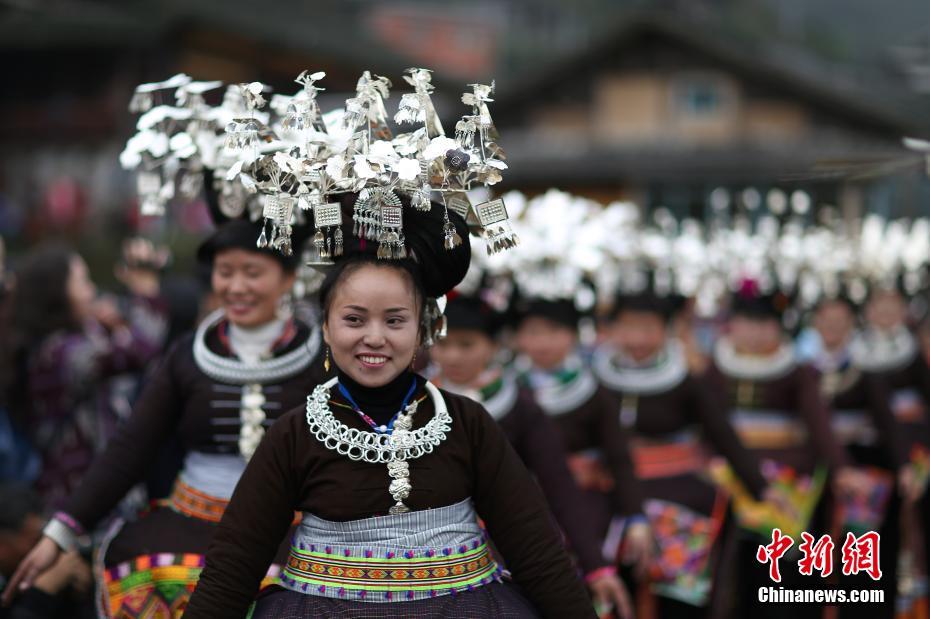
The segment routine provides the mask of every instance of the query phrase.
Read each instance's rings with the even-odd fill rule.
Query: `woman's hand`
[[[762,495],[763,502],[776,508],[781,512],[785,514],[789,514],[791,518],[799,518],[798,508],[783,491],[776,487],[768,485]]]
[[[906,465],[901,467],[898,473],[897,480],[900,493],[906,503],[911,504],[916,503],[920,498],[925,490],[918,482],[913,467]]]
[[[102,296],[94,301],[92,308],[92,312],[95,319],[104,327],[111,332],[125,325],[125,321],[114,299],[108,296]]]
[[[623,558],[626,563],[634,564],[637,577],[641,578],[646,576],[655,555],[655,541],[649,524],[643,520],[629,525],[624,536],[624,543]]]
[[[115,271],[116,277],[134,294],[146,297],[154,297],[158,295],[160,289],[160,285],[158,272],[167,264],[170,255],[165,248],[158,248],[147,239],[135,238],[126,241],[123,245],[123,256],[122,261]]]
[[[612,569],[588,581],[588,585],[594,598],[596,605],[615,609],[615,615],[621,619],[633,619],[634,615],[631,599],[626,587]]]
[[[62,553],[61,549],[51,538],[44,536],[42,538],[24,559],[20,563],[7,585],[2,598],[3,605],[9,605],[17,593],[30,588],[36,583],[37,578],[54,565]]]
[[[73,550],[59,556],[51,568],[39,574],[35,581],[35,588],[54,596],[71,587],[80,592],[85,592],[90,589],[93,582],[93,575],[89,564],[77,551]]]

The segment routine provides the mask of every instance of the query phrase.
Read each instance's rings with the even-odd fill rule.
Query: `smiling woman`
[[[388,378],[396,376],[411,365],[422,338],[421,318],[424,314],[425,296],[415,278],[413,271],[408,268],[389,266],[371,259],[362,258],[349,261],[326,283],[321,291],[324,315],[323,327],[324,339],[330,348],[334,364],[360,385],[370,387],[386,384]]]
[[[186,619],[246,615],[267,566],[295,511],[303,513],[279,587],[264,590],[254,607],[253,618],[344,616],[387,617],[592,617],[592,606],[552,525],[542,495],[496,423],[479,404],[436,388],[410,369],[418,347],[428,344],[434,332],[435,301],[463,279],[471,256],[467,242],[448,250],[443,244],[443,225],[454,225],[458,235],[467,239],[465,222],[436,203],[426,212],[410,208],[404,196],[405,259],[377,259],[377,245],[353,237],[350,226],[345,232],[346,250],[321,287],[324,339],[329,347],[336,376],[312,390],[306,406],[289,411],[269,430],[241,478],[208,553],[204,572],[185,614]],[[520,588],[508,581],[490,548],[488,533]],[[343,221],[350,221],[355,196],[345,196]]]
[[[228,249],[215,256],[211,279],[213,292],[219,299],[230,322],[244,328],[253,328],[269,323],[277,317],[280,299],[292,288],[295,278],[294,272],[287,270],[274,258],[253,251],[242,249]]]
[[[177,341],[146,386],[127,422],[121,426],[64,506],[45,529],[45,536],[20,566],[5,595],[10,597],[18,586],[27,587],[65,551],[73,547],[77,534],[94,529],[133,485],[141,481],[162,447],[177,433],[187,453],[170,498],[136,520],[111,529],[99,554],[101,570],[97,573],[101,617],[121,617],[153,614],[179,618],[197,581],[207,547],[243,469],[275,418],[305,399],[306,393],[320,380],[320,326],[304,324],[281,307],[293,284],[299,258],[255,247],[261,226],[242,219],[223,222],[198,250],[198,259],[212,270],[212,288],[222,307],[204,320],[195,332]],[[76,300],[87,297],[88,285],[79,268],[68,291]],[[280,568],[269,560],[261,576],[275,577]],[[284,545],[278,566],[288,555]]]

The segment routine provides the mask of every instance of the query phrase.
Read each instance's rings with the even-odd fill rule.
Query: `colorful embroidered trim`
[[[396,551],[325,547],[301,544],[292,547],[290,557],[281,577],[282,584],[290,589],[308,594],[329,597],[351,597],[372,602],[410,601],[468,590],[500,579],[501,570],[484,541],[477,539],[456,548]]]
[[[109,611],[109,616],[118,619],[129,619],[158,617],[164,619],[178,619],[182,616],[204,566],[204,556],[197,554],[183,554],[162,553],[142,556],[114,567],[105,569],[103,573],[104,594],[103,607]],[[279,583],[280,566],[272,566],[263,580],[262,588]]]
[[[171,496],[166,500],[157,502],[157,505],[167,506],[174,511],[186,516],[210,522],[216,524],[221,520],[229,501],[202,492],[183,482],[179,477],[175,483],[174,489]],[[291,526],[299,524],[301,520],[301,512],[296,512]]]
[[[797,418],[778,411],[756,410],[745,409],[733,411],[730,416],[730,422],[740,439],[743,446],[749,449],[785,449],[802,445],[807,440],[807,432],[803,423]]]
[[[667,477],[697,472],[703,469],[706,463],[706,458],[699,443],[694,441],[659,444],[644,444],[634,441],[631,452],[637,478],[642,479],[649,479]]]
[[[905,423],[920,423],[925,420],[926,410],[922,399],[920,395],[916,390],[910,389],[901,389],[895,391],[892,396],[890,405],[895,418],[898,422]]]
[[[861,492],[845,493],[840,499],[840,506],[844,530],[860,535],[870,531],[877,531],[883,522],[889,501],[891,497],[894,485],[894,478],[891,472],[874,467],[856,467],[857,472],[861,475]]]
[[[168,504],[171,509],[183,515],[215,523],[221,520],[229,501],[202,492],[185,483],[179,477],[176,481],[172,494],[168,500]]]
[[[583,490],[601,492],[609,492],[616,484],[613,476],[599,455],[589,452],[580,452],[567,456],[566,463],[577,485]]]
[[[874,446],[878,441],[878,434],[870,417],[865,410],[833,410],[831,421],[831,428],[836,439],[843,445],[855,445]]]

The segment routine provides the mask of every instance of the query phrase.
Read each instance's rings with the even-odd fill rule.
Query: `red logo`
[[[799,571],[802,575],[812,575],[815,569],[819,571],[822,577],[828,577],[833,572],[833,550],[835,545],[830,535],[824,535],[815,543],[815,537],[806,531],[801,534],[803,540],[798,548],[802,553],[802,558],[798,561]]]
[[[843,564],[842,571],[843,575],[853,575],[864,571],[874,580],[879,580],[882,574],[880,566],[879,552],[880,544],[880,537],[878,533],[870,531],[857,538],[853,533],[848,532],[842,548],[842,560]]]
[[[772,530],[772,542],[767,545],[759,545],[756,557],[761,564],[769,563],[769,572],[771,580],[775,582],[781,582],[781,575],[778,561],[791,547],[795,541],[789,536],[782,534],[780,529],[776,528]]]

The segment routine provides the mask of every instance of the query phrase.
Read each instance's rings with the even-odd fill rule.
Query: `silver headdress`
[[[511,225],[521,239],[521,251],[492,256],[489,260],[490,268],[508,273],[513,280],[517,292],[522,298],[552,301],[570,300],[583,314],[593,310],[597,299],[592,278],[604,262],[604,249],[610,241],[604,235],[600,224],[601,206],[596,202],[553,189],[539,196],[529,199],[516,192],[506,193],[505,198],[514,208],[515,215]]]
[[[267,225],[256,243],[291,253],[291,229],[303,212],[316,228],[312,244],[313,262],[325,263],[342,252],[342,213],[333,195],[350,192],[359,193],[353,212],[354,234],[377,242],[381,259],[405,257],[404,214],[398,194],[409,194],[411,207],[427,211],[435,195],[447,206],[470,223],[470,229],[486,239],[489,254],[514,246],[518,239],[509,226],[507,210],[501,198],[472,205],[466,192],[479,186],[489,187],[499,182],[507,166],[489,110],[495,86],[475,84],[461,98],[469,108],[456,125],[454,137],[446,137],[433,105],[431,75],[427,69],[408,69],[404,78],[414,91],[403,95],[393,121],[410,131],[393,134],[384,101],[390,96],[391,80],[366,72],[358,79],[355,95],[346,100],[344,110],[324,114],[316,99],[324,73],[301,73],[295,81],[302,87],[294,96],[274,95],[266,109],[268,88],[257,82],[229,88],[221,104],[211,108],[200,94],[222,85],[218,82],[194,82],[182,75],[160,83],[139,86],[129,109],[144,113],[120,160],[124,167],[138,170],[143,214],[159,214],[177,191],[175,179],[179,171],[192,178],[209,168],[220,185],[221,206],[242,213],[250,195],[260,197],[260,215]],[[462,242],[453,225],[448,222],[443,231],[445,247],[450,250]],[[154,94],[175,91],[176,105],[155,105]]]

